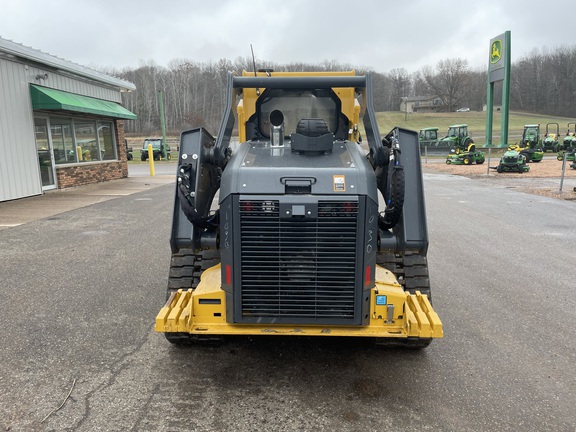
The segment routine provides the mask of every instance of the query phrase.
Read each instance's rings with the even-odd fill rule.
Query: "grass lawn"
[[[439,127],[438,134],[440,138],[446,136],[449,126],[459,124],[467,124],[469,133],[479,148],[486,144],[486,113],[477,111],[444,113],[407,113],[396,111],[375,113],[379,128],[380,135],[383,136],[396,126],[417,131],[423,128],[432,127]],[[517,112],[510,112],[509,123],[508,144],[513,144],[521,140],[524,124],[541,124],[541,137],[543,137],[547,123],[558,123],[560,127],[560,139],[563,139],[567,129],[567,122],[576,122],[576,119],[549,116]],[[140,150],[146,137],[128,137],[128,146],[133,148],[133,160],[129,163],[148,163],[140,161]],[[502,117],[501,112],[495,112],[493,120],[493,145],[497,147],[500,143],[500,134]],[[167,143],[171,150],[173,160],[178,158],[177,148],[179,137],[171,136],[167,138]],[[550,132],[555,132],[555,126],[551,126]],[[360,131],[365,136],[362,126]]]
[[[483,146],[486,141],[486,112],[469,112],[437,113],[410,113],[406,114],[402,112],[382,112],[376,113],[380,134],[384,135],[395,126],[418,131],[423,128],[432,127],[439,127],[438,136],[443,138],[447,133],[449,126],[459,124],[467,124],[470,136],[474,139],[477,146]],[[543,137],[547,123],[558,123],[560,127],[560,137],[563,138],[567,129],[567,123],[576,121],[570,118],[555,117],[515,112],[509,112],[509,123],[508,144],[513,144],[521,139],[524,125],[529,124],[541,124],[541,136]],[[493,145],[498,146],[500,142],[501,120],[501,112],[495,112],[493,120]],[[555,124],[550,131],[555,132]]]

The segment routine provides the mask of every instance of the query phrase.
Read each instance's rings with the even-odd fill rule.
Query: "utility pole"
[[[407,121],[407,110],[408,98],[409,97],[405,96],[405,119],[403,120]]]
[[[158,91],[159,107],[160,121],[161,125],[162,137],[162,157],[165,161],[167,157],[167,153],[166,148],[167,148],[166,141],[165,118],[164,110],[163,95],[161,90]]]

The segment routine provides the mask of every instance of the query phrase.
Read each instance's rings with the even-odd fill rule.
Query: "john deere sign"
[[[490,55],[491,55],[490,59],[490,63],[495,64],[499,62],[501,60],[502,56],[502,41],[499,39],[492,41],[491,46]]]
[[[502,121],[500,147],[507,147],[508,135],[509,97],[510,85],[510,49],[511,45],[510,38],[510,30],[490,40],[488,76],[487,103],[486,130],[486,145],[490,147],[493,145],[492,140],[492,132],[494,83],[502,81]]]
[[[496,82],[504,79],[505,72],[504,70],[509,54],[505,42],[507,37],[509,37],[509,32],[507,32],[494,38],[490,41],[489,62],[489,82]]]

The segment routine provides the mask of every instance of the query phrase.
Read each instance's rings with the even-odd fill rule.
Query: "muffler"
[[[270,133],[271,143],[272,147],[284,147],[284,117],[283,113],[279,110],[273,110],[270,114],[271,135]]]

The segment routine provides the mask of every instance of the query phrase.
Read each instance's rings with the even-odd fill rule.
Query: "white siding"
[[[35,142],[33,113],[29,87],[30,83],[96,98],[116,102],[121,102],[121,95],[118,89],[96,84],[80,77],[71,77],[64,74],[46,70],[17,61],[0,57],[0,202],[23,197],[41,194],[42,190]],[[36,78],[37,75],[49,74],[45,80]]]
[[[24,65],[14,62],[0,59],[0,202],[2,201],[40,194],[42,190],[38,161],[34,137],[34,129],[31,102],[28,87],[28,79],[29,71],[25,70]]]

